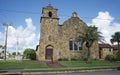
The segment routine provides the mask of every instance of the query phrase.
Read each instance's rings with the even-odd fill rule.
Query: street
[[[120,75],[120,71],[105,71],[103,72],[85,72],[87,73],[83,72],[71,73],[66,73],[54,74],[33,74],[36,75]]]

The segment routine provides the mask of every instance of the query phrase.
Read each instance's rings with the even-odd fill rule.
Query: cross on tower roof
[[[73,17],[77,17],[77,12],[73,12],[72,15]]]
[[[54,7],[50,4],[49,3],[47,7],[52,8]]]

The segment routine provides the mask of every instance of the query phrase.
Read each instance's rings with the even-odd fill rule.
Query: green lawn
[[[31,61],[9,61],[11,60],[7,61],[9,60],[5,61],[1,60],[0,63],[0,70],[5,69],[21,69],[34,68],[47,68],[48,67],[45,63],[41,62]]]
[[[110,67],[108,68],[112,67],[112,68],[116,67],[120,67],[120,62],[114,62],[112,63],[107,61],[97,60],[96,61],[92,61],[92,64],[86,64],[86,62],[84,61],[59,61],[60,64],[67,67],[64,68],[67,70],[71,68],[73,68],[78,69],[76,68],[80,69],[84,67],[88,68],[99,67]],[[7,69],[23,69],[38,68],[48,68],[48,67],[45,63],[36,61],[9,61],[11,60],[7,61],[9,60],[6,61],[0,60],[0,70]],[[64,70],[63,67],[62,70]],[[50,67],[49,69],[51,70]]]
[[[101,66],[105,67],[103,66],[116,67],[120,67],[120,62],[112,62],[112,63],[107,61],[99,60],[94,61],[96,60],[92,61],[92,63],[91,64],[87,64],[86,61],[60,61],[59,63],[64,66],[69,67],[103,67]]]

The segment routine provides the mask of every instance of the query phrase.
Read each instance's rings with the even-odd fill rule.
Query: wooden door
[[[45,55],[46,60],[52,60],[53,56],[53,49],[51,48],[47,48],[46,51],[46,57]]]

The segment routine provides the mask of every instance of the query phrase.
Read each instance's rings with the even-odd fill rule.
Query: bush
[[[62,61],[61,57],[60,59],[59,57],[58,61]]]
[[[87,58],[83,58],[80,60],[87,61]]]
[[[78,61],[79,59],[72,58],[71,61]]]
[[[96,58],[95,58],[91,60],[98,61],[100,60]]]
[[[118,55],[116,60],[119,61],[120,61],[120,57]]]
[[[59,58],[58,61],[68,61],[68,59],[66,58]]]
[[[26,59],[36,60],[36,54],[34,50],[35,49],[26,48],[28,49],[25,49],[24,53],[23,53]]]
[[[105,60],[112,61],[110,62],[114,61],[118,61],[118,56],[114,54],[112,55],[107,55],[105,58]]]
[[[3,59],[3,57],[0,57],[0,59]]]

